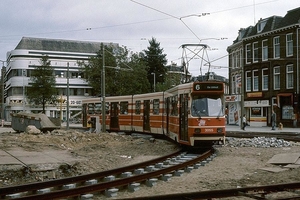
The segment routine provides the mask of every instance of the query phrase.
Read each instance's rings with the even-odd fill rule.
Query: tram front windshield
[[[220,96],[193,96],[192,99],[191,112],[192,116],[201,117],[209,116],[210,117],[218,117],[223,115],[223,108],[222,101]]]

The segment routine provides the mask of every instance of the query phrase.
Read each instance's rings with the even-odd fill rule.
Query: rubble
[[[148,138],[133,137],[129,135],[114,133],[103,133],[99,134],[93,133],[86,133],[81,129],[76,130],[54,129],[56,130],[32,134],[25,132],[18,133],[12,132],[5,132],[1,133],[0,144],[2,151],[7,151],[12,152],[15,150],[32,152],[36,155],[49,157],[49,160],[37,161],[36,156],[32,157],[30,162],[27,160],[25,168],[21,163],[13,164],[0,164],[0,187],[40,181],[45,181],[57,179],[102,171],[120,167],[152,159],[162,155],[168,154],[176,151],[177,146],[167,141],[157,139],[154,143]],[[34,125],[32,128],[35,129]]]
[[[270,137],[256,137],[249,139],[244,138],[242,139],[227,137],[226,140],[227,146],[234,147],[247,147],[266,148],[275,147],[273,148],[289,147],[293,145],[289,142],[282,139],[278,139],[274,137],[268,138]]]
[[[25,131],[28,135],[29,134],[37,135],[41,133],[41,131],[34,126],[33,125],[28,125],[30,126],[27,126]]]

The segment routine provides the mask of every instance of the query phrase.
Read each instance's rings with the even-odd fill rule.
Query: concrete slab
[[[293,164],[300,165],[300,158]]]
[[[59,150],[46,150],[48,151],[35,152],[25,151],[19,148],[16,148],[6,151],[0,150],[0,165],[15,164],[21,164],[25,163],[27,165],[33,164],[60,163],[67,163],[75,161],[80,160],[80,158],[73,157],[71,153],[69,151]]]
[[[299,168],[300,166],[300,165],[296,164],[289,164],[285,166],[284,167],[284,168],[295,169]]]
[[[21,164],[22,163],[15,158],[10,155],[6,152],[0,149],[0,165],[10,164],[9,165]]]
[[[263,168],[260,168],[260,170],[264,170],[265,171],[277,173],[278,172],[289,170],[288,168],[273,167],[267,167]]]
[[[276,164],[295,164],[299,158],[300,157],[300,153],[285,153],[283,154],[278,154],[273,156],[267,163]]]
[[[21,162],[14,158],[10,156],[0,156],[0,165],[15,165],[22,164]]]

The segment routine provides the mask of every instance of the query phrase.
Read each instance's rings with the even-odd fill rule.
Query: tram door
[[[146,131],[150,131],[150,100],[146,100],[144,101],[143,120],[143,130]]]
[[[187,141],[188,141],[188,94],[180,94],[180,101],[179,112],[180,122],[179,126],[180,134],[180,140]]]
[[[118,102],[113,102],[111,103],[110,118],[110,129],[113,130],[119,130],[119,114],[118,116],[119,111],[118,106]]]
[[[82,107],[82,125],[83,127],[87,127],[87,108],[88,110],[87,104],[83,104]]]
[[[166,134],[169,135],[169,119],[170,105],[170,98],[168,97],[169,98],[165,98],[165,106],[166,120],[165,119],[166,123]]]

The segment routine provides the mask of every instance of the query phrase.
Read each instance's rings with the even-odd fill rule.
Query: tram
[[[131,95],[106,97],[105,100],[106,104],[105,109],[106,113],[105,126],[107,131],[148,132],[148,133],[163,134],[175,141],[181,144],[189,146],[201,146],[205,143],[225,142],[225,120],[224,83],[215,81],[204,81],[202,82],[194,82],[182,84],[165,91],[152,93]],[[102,121],[102,103],[100,97],[96,98],[89,98],[82,101],[83,109],[83,127],[88,127],[88,121],[92,120],[100,124]]]

